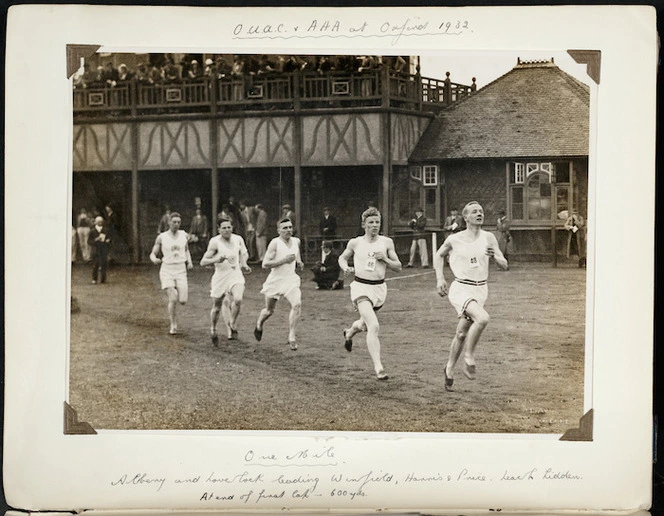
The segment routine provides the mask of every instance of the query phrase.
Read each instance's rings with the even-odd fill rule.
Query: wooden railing
[[[417,110],[429,110],[434,106],[439,107],[451,104],[471,94],[475,89],[475,85],[469,86],[451,82],[449,78],[441,80],[400,73],[390,73],[386,70],[379,70],[355,73],[331,72],[325,74],[296,72],[285,74],[273,73],[262,75],[229,76],[216,79],[203,78],[199,80],[152,84],[131,81],[108,87],[77,88],[73,90],[73,109],[75,114],[93,114],[99,112],[114,114],[132,114],[188,111],[193,112],[214,112],[238,109],[249,110],[365,106],[399,107]]]

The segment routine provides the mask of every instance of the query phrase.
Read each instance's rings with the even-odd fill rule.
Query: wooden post
[[[210,235],[216,234],[217,228],[217,218],[219,199],[218,155],[218,128],[217,105],[218,80],[215,66],[214,74],[210,79],[210,108],[212,115],[210,119],[210,142],[211,186],[211,214]]]
[[[138,216],[138,193],[139,189],[138,178],[139,147],[138,136],[137,105],[136,84],[134,81],[129,81],[129,97],[132,119],[130,123],[132,167],[131,176],[131,235],[132,257],[133,263],[139,263],[141,259]]]
[[[303,215],[302,210],[301,187],[302,175],[301,171],[302,151],[302,118],[300,112],[300,74],[297,70],[293,76],[294,117],[293,115],[294,139],[294,208],[296,215],[296,223],[294,228],[299,236],[303,236],[301,232]]]
[[[382,202],[380,210],[382,214],[383,226],[384,235],[390,235],[392,230],[392,225],[390,208],[391,204],[390,199],[390,185],[391,163],[391,140],[390,136],[391,114],[388,109],[381,115],[382,127],[382,137],[383,163],[382,186]]]

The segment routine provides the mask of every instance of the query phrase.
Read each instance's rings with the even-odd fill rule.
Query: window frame
[[[567,209],[573,209],[575,204],[572,186],[573,178],[572,160],[560,160],[524,160],[520,161],[510,160],[507,164],[506,170],[507,192],[507,203],[510,219],[515,223],[531,226],[548,226],[553,223],[560,224],[558,214],[560,210],[558,203],[558,190],[567,190]],[[542,175],[541,181],[548,177],[548,182],[551,186],[550,191],[551,214],[549,218],[543,219],[529,218],[529,200],[528,185],[530,179],[535,175]],[[565,166],[569,172],[565,177],[569,180],[558,183],[556,175],[556,166]],[[514,202],[520,197],[520,202]],[[521,216],[515,218],[515,214]]]

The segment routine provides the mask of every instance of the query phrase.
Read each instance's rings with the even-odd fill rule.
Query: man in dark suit
[[[104,224],[104,219],[100,216],[95,218],[94,226],[91,229],[88,237],[90,246],[94,249],[94,253],[92,277],[92,283],[96,284],[100,275],[101,284],[106,282],[106,274],[108,266],[108,256],[111,243],[111,236]]]
[[[330,210],[327,206],[323,210],[323,217],[322,217],[319,225],[320,231],[320,235],[327,239],[334,238],[336,237],[337,226],[337,222],[335,217],[330,214]]]
[[[339,280],[339,276],[340,268],[337,255],[333,252],[331,243],[327,241],[323,241],[322,246],[321,259],[312,270],[314,274],[313,281],[317,282],[317,289],[321,289],[334,290],[343,288],[343,280]]]

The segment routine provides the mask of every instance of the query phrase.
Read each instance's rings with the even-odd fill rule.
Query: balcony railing
[[[370,106],[396,107],[414,110],[430,110],[451,104],[475,92],[475,85],[469,86],[451,82],[449,76],[444,80],[427,78],[416,75],[391,73],[385,70],[356,73],[330,72],[325,74],[311,73],[275,73],[260,75],[229,76],[216,79],[203,78],[195,81],[184,80],[175,82],[153,84],[131,81],[112,87],[77,88],[73,90],[73,107],[75,115],[102,113],[107,115],[176,113],[181,112],[219,112],[241,110],[304,109]]]

